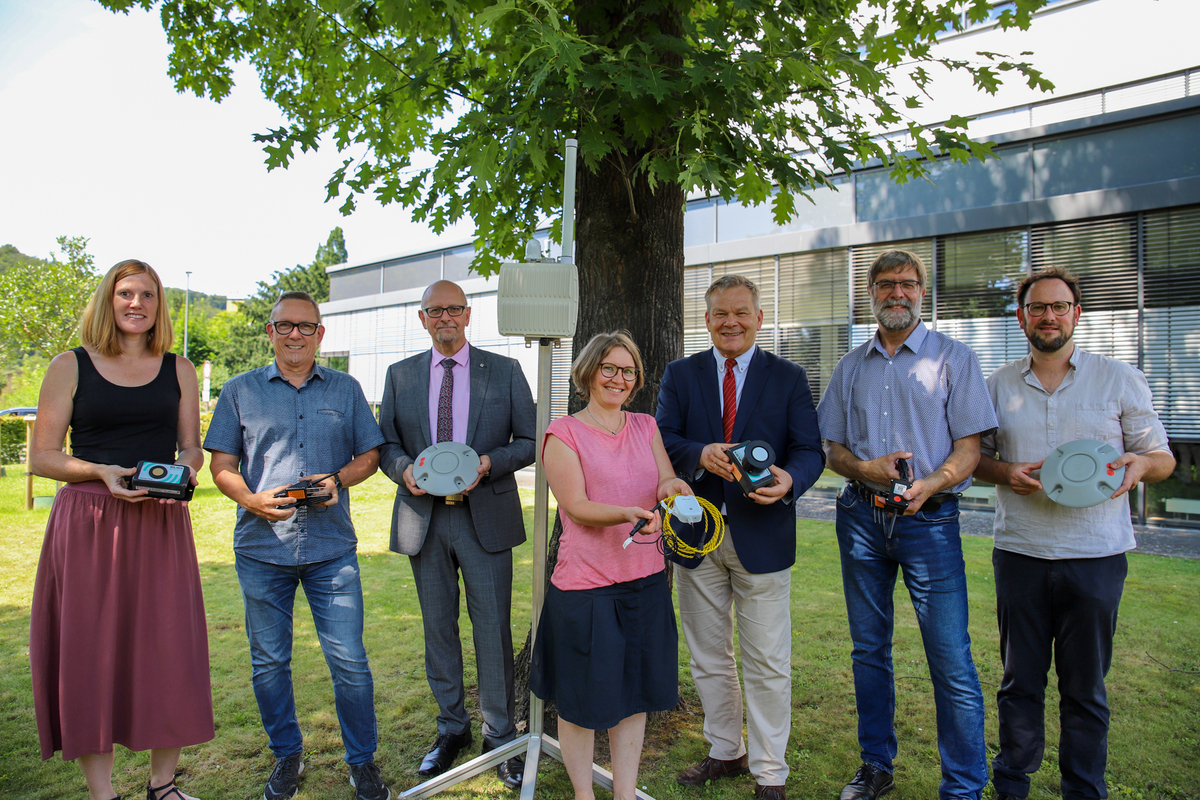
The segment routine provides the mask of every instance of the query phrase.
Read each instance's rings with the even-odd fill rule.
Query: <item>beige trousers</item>
[[[751,574],[741,565],[729,535],[694,571],[676,567],[681,624],[691,655],[691,671],[705,714],[703,734],[711,746],[709,757],[730,761],[748,753],[750,770],[759,785],[784,785],[789,772],[785,759],[791,720],[791,676],[790,569],[764,574]],[[735,612],[740,645],[745,696],[745,711],[749,748],[743,740],[743,701],[733,643]]]

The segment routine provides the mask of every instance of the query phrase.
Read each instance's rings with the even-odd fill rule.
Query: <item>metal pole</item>
[[[185,331],[183,355],[185,359],[188,357],[188,339],[189,327],[190,305],[190,279],[191,271],[186,271],[185,306]]]
[[[34,424],[35,416],[28,415],[24,417],[26,425],[26,453],[25,476],[25,510],[32,510],[34,505],[33,496],[33,474],[31,468],[31,458],[33,439]]]
[[[562,247],[561,262],[567,264],[574,264],[574,214],[576,179],[577,139],[566,139],[562,236]]]

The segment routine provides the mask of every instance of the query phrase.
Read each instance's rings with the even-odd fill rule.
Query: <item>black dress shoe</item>
[[[433,747],[421,762],[418,773],[421,777],[431,778],[441,774],[451,767],[458,754],[472,744],[472,736],[469,730],[462,734],[438,734]]]
[[[891,791],[895,786],[893,775],[871,764],[863,763],[852,781],[844,787],[840,795],[840,800],[873,800]]]
[[[523,757],[519,756],[515,756],[497,765],[497,776],[501,783],[508,788],[516,791],[520,791],[523,783],[524,761]]]
[[[496,766],[497,776],[501,783],[510,789],[519,791],[522,787],[524,767],[524,758],[520,756],[514,756]],[[498,743],[484,736],[481,748],[481,754],[485,754],[500,747],[506,743]]]

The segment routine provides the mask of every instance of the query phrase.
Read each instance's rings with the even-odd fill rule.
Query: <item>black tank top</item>
[[[84,347],[77,347],[78,381],[71,420],[73,455],[87,462],[135,467],[139,461],[174,462],[176,456],[178,415],[181,392],[178,381],[174,354],[165,354],[158,374],[149,384],[133,387],[118,386],[101,377]]]

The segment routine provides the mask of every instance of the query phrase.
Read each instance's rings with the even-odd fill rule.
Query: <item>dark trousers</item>
[[[1032,773],[1040,767],[1044,752],[1044,695],[1052,656],[1058,678],[1060,725],[1059,762],[1063,800],[1092,800],[1108,797],[1104,778],[1109,717],[1104,679],[1110,667],[1120,599],[1128,567],[1125,554],[1101,558],[1048,560],[997,550],[993,551],[1001,656],[1005,671],[997,697],[999,720],[999,751],[993,762],[993,782],[998,792],[1027,797]]]
[[[483,740],[493,747],[515,739],[514,659],[511,632],[512,550],[491,553],[483,549],[476,534],[470,510],[466,505],[447,505],[435,498],[428,534],[419,554],[410,558],[423,620],[427,680],[440,708],[437,723],[439,734],[463,734],[471,731],[471,719],[465,707],[463,655],[459,625],[460,604],[459,575],[461,571],[468,613],[472,623]]]

